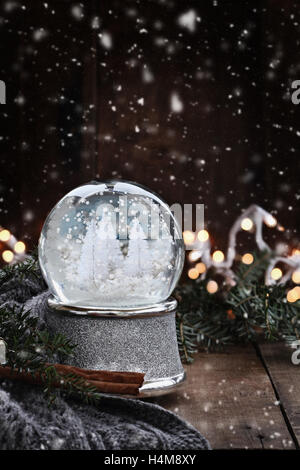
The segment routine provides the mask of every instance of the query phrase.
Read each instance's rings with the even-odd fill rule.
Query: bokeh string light
[[[194,262],[198,261],[196,265],[188,270],[188,277],[193,280],[199,279],[205,279],[208,269],[213,268],[216,274],[221,274],[225,279],[225,284],[233,286],[235,283],[235,275],[232,270],[232,266],[235,260],[239,259],[246,265],[251,265],[254,261],[254,256],[250,253],[246,253],[240,257],[236,252],[236,238],[239,231],[241,230],[253,232],[257,246],[260,251],[267,251],[270,255],[270,261],[265,273],[265,283],[268,285],[278,282],[282,284],[291,281],[295,284],[300,284],[300,250],[296,248],[292,251],[292,255],[285,257],[276,255],[272,256],[272,250],[263,238],[263,225],[273,228],[277,227],[278,231],[284,231],[284,227],[279,224],[274,216],[257,205],[252,205],[241,214],[230,229],[229,234],[228,247],[226,257],[221,250],[216,250],[211,255],[211,246],[209,234],[207,230],[201,230],[197,233],[185,233],[184,240],[188,240],[187,246],[193,244],[193,249],[189,255],[189,261]],[[300,286],[296,286],[287,292],[287,298],[288,302],[295,302],[300,299]],[[210,279],[206,285],[208,292],[212,294],[218,291],[219,287],[216,281]],[[286,272],[276,266],[279,263],[285,264],[288,268]]]
[[[26,257],[26,244],[22,241],[18,241],[12,233],[8,230],[0,227],[0,241],[3,246],[1,248],[2,251],[1,256],[3,261],[8,264],[15,262],[23,261]]]
[[[253,221],[249,218],[244,218],[241,222],[241,227],[244,231],[248,231],[252,230],[253,226]]]
[[[215,263],[220,263],[224,261],[224,253],[220,250],[216,250],[213,254],[212,256]]]
[[[281,278],[283,273],[282,273],[281,269],[277,268],[274,268],[271,272],[271,278],[276,281],[280,279]]]
[[[287,292],[287,298],[288,302],[293,303],[299,300],[300,298],[300,287],[298,286],[295,287]]]
[[[251,265],[253,263],[254,259],[253,255],[250,253],[245,253],[242,257],[242,262],[247,265]]]
[[[292,275],[292,279],[295,284],[300,284],[300,271],[294,271]]]
[[[8,242],[10,239],[11,238],[11,234],[9,230],[5,229],[1,229],[0,234],[0,241],[3,242]]]
[[[265,279],[266,285],[271,285],[275,283],[279,279],[280,284],[284,284],[289,281],[296,283],[300,282],[300,255],[297,250],[293,250],[292,255],[286,257],[282,256],[276,256],[271,260],[269,265],[266,271]],[[282,271],[275,266],[280,263],[286,267],[286,272],[277,279],[273,277],[274,272]]]
[[[197,269],[195,268],[191,268],[190,270],[189,268],[188,274],[189,278],[193,280],[197,279],[199,277],[199,273]]]
[[[277,220],[269,213],[257,205],[252,205],[240,215],[231,228],[229,232],[228,248],[226,256],[221,250],[217,250],[211,255],[211,244],[208,230],[202,229],[197,234],[188,231],[184,232],[184,240],[187,246],[193,245],[193,252],[190,253],[189,258],[192,262],[198,260],[204,263],[206,269],[200,274],[200,278],[204,279],[206,270],[213,268],[220,274],[223,275],[227,284],[231,285],[235,285],[235,276],[231,268],[236,258],[236,238],[240,230],[253,231],[255,236],[255,240],[258,247],[261,251],[265,250],[271,252],[270,248],[264,240],[262,232],[263,224],[272,227],[277,226]],[[249,253],[244,259],[246,264],[250,264],[254,261]],[[188,276],[195,276],[193,270]],[[197,252],[197,255],[192,254]]]
[[[197,270],[199,274],[199,275],[205,273],[206,271],[206,265],[202,262],[198,262],[200,263],[197,263],[195,267]]]
[[[183,232],[183,237],[184,243],[187,245],[192,245],[195,239],[195,235],[192,231],[188,230],[187,230]]]
[[[196,251],[191,251],[189,254],[189,259],[192,263],[193,262],[197,260],[201,257],[201,253],[202,252],[194,250]]]
[[[204,242],[208,240],[209,238],[209,234],[207,230],[200,230],[197,236],[197,237],[200,242]]]
[[[21,241],[19,241],[14,245],[14,249],[15,253],[20,254],[24,253],[26,248],[25,243]]]
[[[3,260],[7,263],[11,263],[13,261],[14,257],[14,255],[12,251],[10,250],[4,250],[2,254],[2,256]]]
[[[217,282],[213,280],[209,280],[206,287],[208,292],[208,293],[213,294],[217,292],[218,290],[218,286]]]

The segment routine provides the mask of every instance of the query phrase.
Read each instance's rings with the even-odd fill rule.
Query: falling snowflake
[[[171,93],[170,104],[172,112],[177,113],[179,113],[183,111],[184,107],[183,103],[179,96],[176,92]]]
[[[113,45],[112,41],[112,37],[109,32],[104,32],[100,34],[99,33],[100,42],[102,46],[106,49],[111,49]]]
[[[43,28],[37,28],[39,29],[34,30],[32,36],[34,41],[38,42],[42,40],[48,36],[48,32]]]
[[[195,11],[196,10],[191,9],[184,13],[179,16],[177,20],[178,25],[186,29],[192,33],[196,31],[196,25],[197,21],[200,21],[200,19],[197,15]]]
[[[148,66],[146,65],[145,65],[142,71],[142,78],[144,83],[150,83],[154,81],[154,77],[152,72]]]
[[[93,17],[91,21],[91,25],[92,29],[99,29],[100,27],[100,20],[98,16],[94,16],[96,17]]]
[[[71,7],[71,15],[78,21],[79,21],[84,18],[84,13],[82,4],[76,4]]]

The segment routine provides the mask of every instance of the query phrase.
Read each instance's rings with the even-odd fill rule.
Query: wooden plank
[[[270,380],[260,360],[252,346],[230,348],[223,353],[202,353],[197,356],[193,364],[187,366],[187,382],[173,394],[153,399],[154,402],[176,413],[202,432],[208,438],[213,449],[262,449],[279,449],[294,448],[294,444],[286,425],[279,406]]]
[[[293,365],[291,359],[292,354],[295,350],[289,348],[283,344],[268,344],[260,345],[259,348],[270,376],[288,420],[295,438],[300,446],[300,365]]]

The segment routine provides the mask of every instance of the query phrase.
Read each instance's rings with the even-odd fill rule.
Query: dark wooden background
[[[32,1],[17,2],[3,1],[0,7],[0,78],[6,81],[8,102],[0,108],[1,142],[0,224],[8,228],[31,246],[35,245],[43,222],[49,210],[70,189],[91,179],[121,178],[139,182],[161,194],[169,203],[205,203],[205,220],[214,235],[216,247],[225,249],[227,229],[241,210],[252,203],[257,203],[272,211],[288,230],[283,234],[273,233],[274,240],[286,239],[291,247],[299,243],[299,108],[290,102],[291,81],[300,78],[299,41],[300,22],[299,3],[291,0],[205,1],[146,0],[142,1],[96,0],[80,3],[56,0],[47,3]],[[192,8],[199,17],[194,33],[178,26],[177,17]],[[184,107],[181,113],[171,113],[170,96],[174,91],[179,95]],[[99,35],[107,32],[113,40],[109,50],[101,44]],[[99,17],[100,29],[92,29],[91,24],[95,17]],[[151,72],[150,79],[145,81],[145,71]],[[144,106],[137,102],[144,97]]]

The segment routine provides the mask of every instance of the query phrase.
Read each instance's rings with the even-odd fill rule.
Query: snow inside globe
[[[56,300],[64,305],[82,308],[112,308],[123,309],[145,307],[164,301],[170,296],[180,276],[184,261],[184,247],[181,230],[168,205],[152,192],[137,184],[123,181],[107,181],[105,182],[92,182],[81,186],[71,191],[60,200],[47,217],[39,240],[39,260],[43,275]]]

